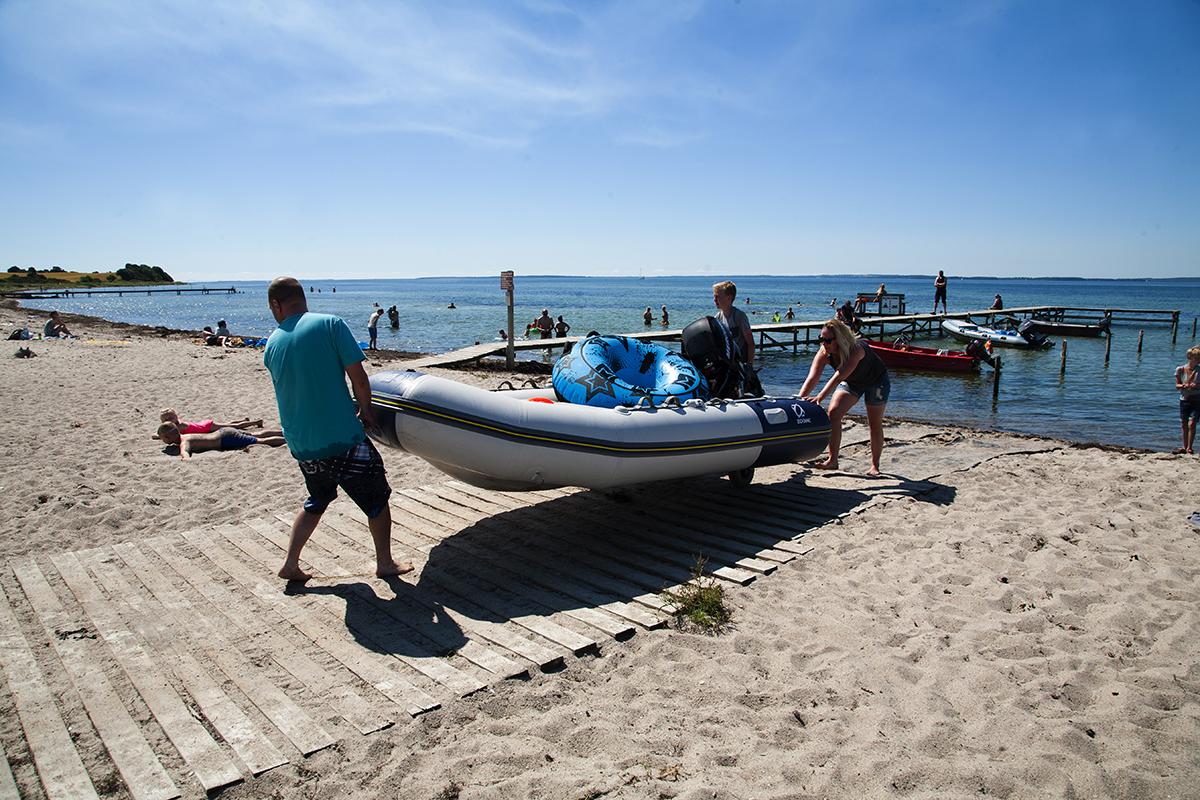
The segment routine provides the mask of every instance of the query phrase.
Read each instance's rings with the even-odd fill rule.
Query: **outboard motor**
[[[1018,333],[1034,347],[1039,348],[1047,346],[1051,343],[1048,337],[1040,331],[1036,330],[1036,322],[1031,319],[1027,319],[1019,325],[1017,329]]]
[[[684,327],[681,333],[682,353],[707,379],[712,397],[723,398],[732,398],[736,396],[736,374],[733,368],[733,348],[726,329],[713,317],[707,316],[696,320]]]
[[[984,342],[980,340],[971,340],[964,349],[967,354],[982,361],[995,368],[995,361]]]
[[[712,316],[705,316],[687,325],[682,332],[682,352],[685,358],[689,359],[706,378],[713,398],[734,399],[745,396],[763,396],[762,387],[753,369],[738,358],[728,330]]]

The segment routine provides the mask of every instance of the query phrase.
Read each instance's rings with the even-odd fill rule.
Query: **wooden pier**
[[[392,498],[396,555],[413,561],[417,571],[400,579],[374,579],[371,539],[364,520],[347,500],[331,506],[304,552],[303,566],[318,576],[307,587],[286,589],[274,575],[286,546],[291,515],[274,516],[80,551],[10,559],[0,582],[0,676],[14,720],[0,745],[0,797],[94,798],[117,791],[139,800],[196,799],[353,738],[369,735],[509,679],[570,668],[573,661],[663,627],[674,611],[662,590],[688,581],[697,556],[705,556],[711,576],[728,586],[747,586],[799,563],[810,546],[798,540],[808,531],[879,505],[940,492],[934,478],[1012,452],[1030,452],[1028,441],[962,443],[949,452],[935,429],[907,425],[888,434],[899,438],[891,479],[847,484],[832,476],[787,476],[740,490],[724,479],[696,480],[665,493],[654,487],[636,488],[620,503],[602,493],[573,489],[504,494],[452,482],[395,492]],[[867,435],[861,426],[848,430],[844,447],[865,447]]]
[[[186,293],[211,294],[235,294],[238,290],[234,287],[211,288],[207,287],[174,287],[152,286],[150,287],[103,288],[67,288],[15,290],[0,290],[0,297],[20,299],[61,299],[81,296],[106,295],[118,295],[116,296],[164,293],[173,293],[179,295]]]
[[[993,310],[989,309],[948,313],[885,316],[871,315],[860,317],[862,334],[867,338],[880,339],[904,336],[914,340],[943,337],[941,322],[949,318],[989,325],[998,319],[1013,318],[1021,320],[1034,316],[1058,322],[1116,323],[1157,323],[1171,326],[1173,341],[1177,335],[1180,310],[1106,308],[1059,306],[1030,306]],[[817,339],[813,334],[819,332],[826,320],[752,324],[759,351],[791,349],[794,354],[801,348],[815,346]],[[424,357],[405,364],[408,369],[419,369],[466,364],[505,354],[507,343],[502,341],[478,344],[445,353]],[[517,340],[513,342],[513,351],[545,351],[550,353],[585,337],[570,336],[550,339]],[[681,339],[682,329],[644,331],[622,334],[637,340],[677,342]]]

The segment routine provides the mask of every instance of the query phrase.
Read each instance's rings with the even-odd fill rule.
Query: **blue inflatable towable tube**
[[[611,408],[636,405],[644,397],[656,406],[673,396],[681,402],[693,398],[708,399],[708,387],[705,379],[691,362],[663,346],[622,336],[594,336],[581,340],[571,351],[556,362],[552,375],[552,384],[559,399],[570,403]]]

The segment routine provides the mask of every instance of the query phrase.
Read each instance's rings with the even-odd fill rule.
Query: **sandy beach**
[[[861,425],[848,428],[842,473],[814,474],[797,464],[759,472],[760,486],[802,485],[833,498],[854,497],[854,512],[811,526],[800,540],[804,554],[748,585],[728,588],[734,626],[717,637],[676,628],[643,630],[522,680],[504,680],[368,735],[334,726],[336,743],[222,790],[227,798],[741,798],[1177,798],[1200,797],[1200,531],[1189,522],[1200,483],[1200,459],[900,422],[889,426],[881,482],[862,478],[868,459]],[[202,454],[184,463],[152,439],[160,407],[173,406],[186,418],[279,418],[260,350],[201,347],[182,334],[66,315],[77,340],[8,342],[0,366],[0,396],[7,411],[0,423],[0,558],[45,566],[58,554],[230,525],[297,511],[305,496],[301,475],[286,448]],[[0,583],[100,796],[130,797],[11,568],[5,568]],[[0,687],[0,740],[21,797],[45,797],[11,685]],[[388,449],[383,454],[393,488],[422,489],[450,479],[416,457]],[[204,795],[161,733],[147,736],[186,798]],[[105,675],[136,720],[150,719],[129,681],[110,666]],[[7,302],[0,310],[0,331],[8,332],[36,316]],[[653,509],[660,486],[632,492],[626,514]],[[505,375],[457,370],[441,374],[491,388]],[[404,361],[371,357],[367,372],[403,368]],[[719,497],[728,482],[721,482],[685,489]],[[31,346],[37,358],[12,358],[19,344]]]

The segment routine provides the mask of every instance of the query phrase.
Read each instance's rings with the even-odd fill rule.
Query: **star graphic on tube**
[[[595,370],[577,380],[577,383],[585,387],[586,391],[585,403],[589,401],[595,396],[599,394],[606,394],[614,396],[613,389],[613,384],[609,375],[604,374],[599,370]]]

